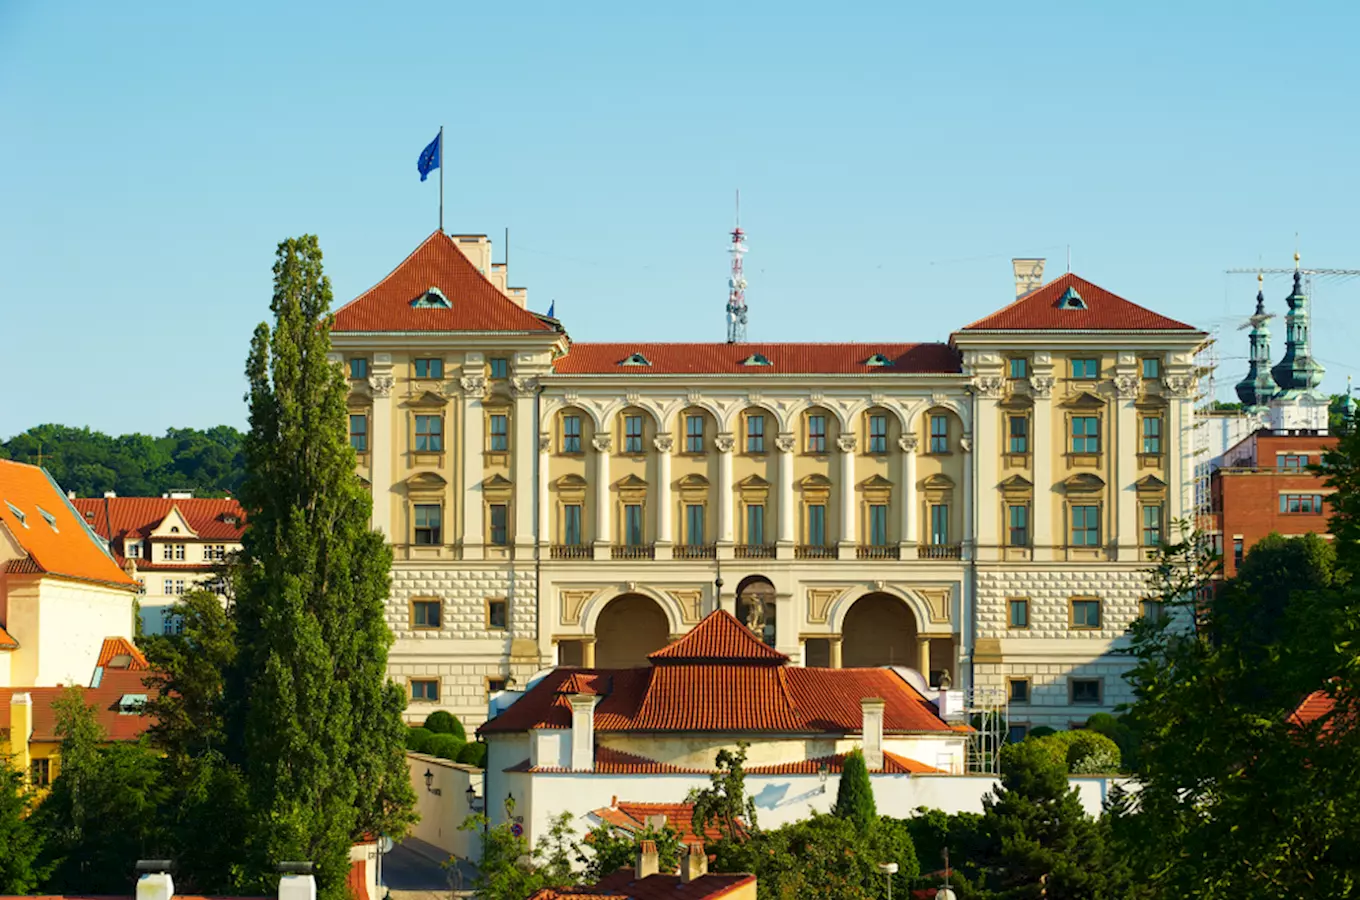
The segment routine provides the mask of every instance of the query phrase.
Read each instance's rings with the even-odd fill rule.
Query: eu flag
[[[429,173],[435,169],[441,167],[442,145],[442,129],[441,134],[428,144],[421,153],[418,160],[418,169],[422,181],[426,180]]]

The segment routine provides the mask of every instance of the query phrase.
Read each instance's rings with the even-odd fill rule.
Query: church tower
[[[1312,357],[1309,315],[1309,299],[1302,288],[1302,274],[1299,268],[1299,255],[1296,251],[1293,291],[1286,299],[1290,311],[1286,314],[1286,348],[1284,356],[1270,371],[1280,392],[1270,405],[1272,429],[1281,430],[1304,430],[1325,432],[1328,426],[1328,397],[1319,391],[1325,369]]]
[[[1263,276],[1258,274],[1258,290],[1255,313],[1250,319],[1251,329],[1250,335],[1249,370],[1245,378],[1235,386],[1236,393],[1248,411],[1266,407],[1279,391],[1271,373],[1270,346],[1270,333],[1267,323],[1272,316],[1266,313],[1263,286]]]

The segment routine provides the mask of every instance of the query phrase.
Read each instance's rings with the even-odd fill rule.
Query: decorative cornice
[[[368,384],[374,396],[382,397],[386,397],[390,395],[394,387],[395,380],[392,375],[371,375],[368,380]]]

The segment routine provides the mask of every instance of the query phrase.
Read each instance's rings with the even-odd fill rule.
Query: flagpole
[[[440,187],[439,224],[439,229],[441,233],[444,231],[444,218],[443,214],[444,200],[444,175],[443,142],[444,127],[441,125],[439,136],[439,155]]]

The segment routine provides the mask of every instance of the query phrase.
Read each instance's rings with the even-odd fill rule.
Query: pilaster
[[[534,410],[538,384],[537,377],[516,376],[512,379],[514,435],[513,445],[514,519],[514,545],[522,551],[519,558],[526,558],[534,543],[534,493],[532,489],[538,449],[535,437],[537,426]],[[546,527],[546,519],[541,526]]]
[[[1060,458],[1064,448],[1053,446],[1053,416],[1052,395],[1055,384],[1051,355],[1047,353],[1036,353],[1033,360],[1034,375],[1030,379],[1033,401],[1033,435],[1031,446],[1034,470],[1034,498],[1031,513],[1033,555],[1034,561],[1052,561],[1055,557],[1055,538],[1053,512],[1054,458]]]
[[[918,515],[917,478],[917,451],[919,440],[915,434],[906,434],[899,437],[899,446],[902,452],[901,460],[902,476],[900,508],[902,551],[913,550],[918,541],[917,524]],[[905,552],[902,558],[907,558]]]
[[[370,471],[372,500],[372,525],[393,543],[391,502],[394,481],[393,466],[393,443],[397,438],[397,431],[394,427],[392,395],[395,381],[392,371],[392,359],[390,353],[378,353],[373,355],[371,372],[368,381],[372,396],[372,421],[369,426]]]
[[[463,518],[461,535],[463,560],[484,559],[484,515],[483,492],[485,437],[485,420],[483,402],[486,392],[486,378],[480,371],[482,354],[468,354],[467,365],[476,367],[477,374],[464,374],[460,382],[463,393]]]
[[[857,519],[855,505],[855,454],[857,446],[857,436],[853,434],[842,434],[837,439],[840,461],[839,483],[837,487],[840,503],[839,529],[840,533],[838,557],[842,559],[854,559],[856,552],[856,530]]]
[[[595,451],[594,559],[610,559],[610,545],[612,538],[612,506],[610,492],[610,456],[612,452],[612,434],[606,433],[596,433],[592,439],[592,445]]]

